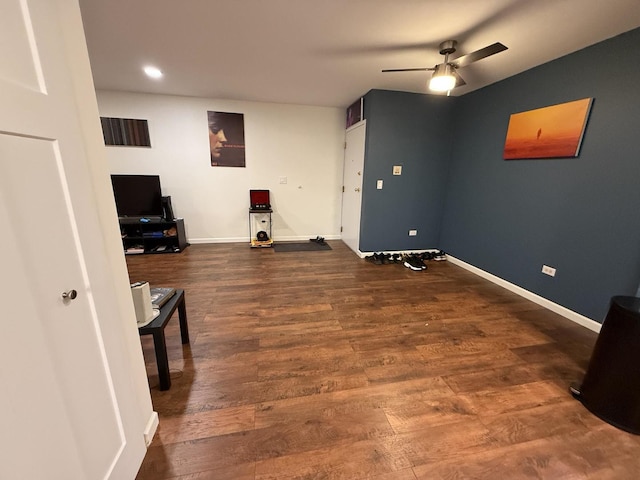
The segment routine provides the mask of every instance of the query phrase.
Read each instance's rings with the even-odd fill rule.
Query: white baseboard
[[[308,241],[311,239],[315,239],[318,235],[314,236],[312,235],[304,236],[306,235],[300,236],[274,236],[274,242],[287,242],[292,241],[290,242],[297,241],[297,242],[304,241]],[[338,235],[319,235],[326,240],[340,240],[342,236]]]
[[[406,255],[413,254],[418,254],[426,252],[438,252],[438,249],[423,249],[419,250],[387,251],[363,252],[358,250],[357,254],[360,258],[364,258],[374,254],[375,253],[389,254],[393,255],[394,254]]]
[[[188,243],[193,244],[204,244],[227,243],[245,243],[250,244],[249,237],[239,237],[217,238],[208,238],[187,238]]]
[[[159,423],[159,417],[157,412],[153,411],[148,421],[143,434],[144,436],[145,444],[148,448],[152,441],[158,427]]]
[[[457,265],[508,290],[515,293],[564,317],[578,324],[595,332],[599,333],[602,326],[601,324],[593,320],[536,294],[467,263],[447,254],[447,259],[453,264]]]
[[[250,243],[249,237],[227,237],[223,238],[189,238],[188,241],[191,244],[205,244],[228,243]],[[304,241],[309,241],[314,236],[301,236],[274,236],[274,242]],[[341,240],[341,235],[326,235],[322,238],[326,240]]]

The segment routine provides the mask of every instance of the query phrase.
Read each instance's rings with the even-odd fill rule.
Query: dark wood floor
[[[378,480],[451,479],[636,479],[640,473],[640,438],[617,429],[598,419],[570,396],[567,386],[584,375],[596,334],[447,262],[430,262],[428,272],[415,272],[400,265],[375,265],[360,259],[339,241],[331,241],[332,251],[277,253],[270,249],[251,249],[245,244],[193,245],[181,254],[127,256],[131,280],[148,280],[153,285],[185,288],[192,346],[181,346],[177,318],[166,329],[173,385],[169,391],[159,392],[152,340],[142,338],[154,407],[160,417],[160,426],[139,473],[138,479],[220,480],[225,479],[374,479]]]

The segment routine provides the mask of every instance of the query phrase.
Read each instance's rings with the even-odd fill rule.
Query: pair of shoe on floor
[[[444,251],[439,250],[436,252],[425,252],[421,254],[420,255],[420,259],[425,260],[446,261],[446,255]]]
[[[443,251],[439,250],[436,252],[424,252],[420,254],[409,254],[404,256],[404,266],[413,270],[418,271],[427,269],[425,262],[429,260],[442,261],[446,261],[446,255]]]
[[[411,269],[411,270],[418,271],[426,270],[427,268],[423,260],[421,255],[413,254],[408,254],[403,257],[404,262],[404,266]]]
[[[315,239],[310,239],[310,241],[317,243],[321,245],[324,245],[325,243],[324,237],[317,236]]]
[[[401,256],[398,254],[376,253],[365,258],[367,260],[377,265],[389,264],[394,263],[401,263]]]
[[[425,252],[418,254],[406,254],[402,255],[398,254],[376,253],[365,258],[366,260],[378,265],[397,263],[402,263],[406,267],[416,271],[428,269],[425,262],[429,260],[442,261],[446,261],[446,255],[443,251],[439,250],[436,252]]]

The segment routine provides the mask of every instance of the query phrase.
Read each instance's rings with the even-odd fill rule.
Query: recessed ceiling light
[[[149,77],[157,79],[162,77],[163,73],[157,68],[152,66],[146,66],[145,68],[144,66],[144,71]]]

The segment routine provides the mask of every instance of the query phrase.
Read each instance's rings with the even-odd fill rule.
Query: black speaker
[[[596,341],[586,373],[580,387],[572,387],[571,391],[592,413],[609,423],[621,429],[640,436],[640,298],[625,296],[613,296],[610,302],[610,307]]]
[[[171,221],[175,218],[174,215],[171,202],[171,196],[163,196],[162,199],[162,204],[164,220]]]

